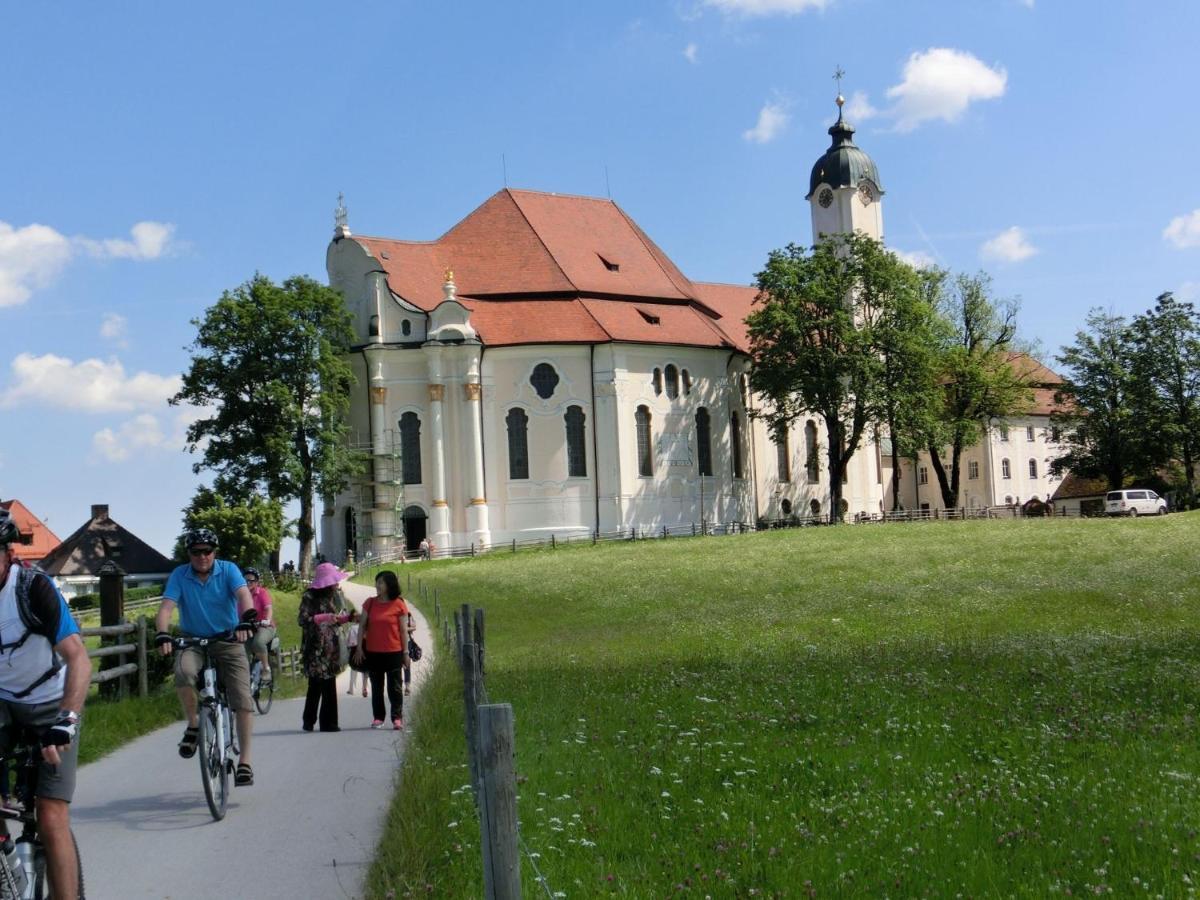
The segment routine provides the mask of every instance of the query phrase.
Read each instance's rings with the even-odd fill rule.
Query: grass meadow
[[[1150,520],[1027,520],[804,529],[741,536],[606,544],[421,564],[420,578],[439,589],[444,608],[467,601],[487,611],[488,695],[515,709],[524,893],[528,897],[1078,896],[1082,894],[1193,897],[1200,878],[1200,566],[1200,512]],[[416,730],[383,841],[368,881],[371,897],[481,896],[478,824],[466,773],[460,681],[445,651],[415,713]]]

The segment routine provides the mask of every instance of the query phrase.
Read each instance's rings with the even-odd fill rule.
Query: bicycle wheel
[[[201,710],[199,720],[199,757],[203,786],[206,800],[211,813],[215,820],[221,820],[225,814],[229,790],[229,774],[225,765],[225,754],[219,726],[219,710],[216,706],[205,705]]]
[[[46,869],[46,857],[44,847],[39,843],[38,848],[34,856],[34,900],[43,900],[50,897],[47,880]],[[77,841],[72,829],[70,833],[76,854],[78,878],[77,891],[79,900],[85,900],[85,890],[82,863]]]
[[[264,684],[260,682],[257,688],[253,693],[253,697],[255,705],[259,714],[264,715],[270,711],[273,701],[273,696],[275,687],[274,682],[274,676],[272,679]]]

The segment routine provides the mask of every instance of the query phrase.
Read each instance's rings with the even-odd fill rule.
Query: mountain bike
[[[199,694],[198,755],[205,798],[213,818],[219,821],[224,817],[238,757],[239,749],[231,711],[228,705],[224,686],[219,680],[215,661],[209,652],[209,645],[221,641],[233,643],[234,639],[231,634],[209,638],[175,637],[172,642],[178,650],[197,649],[202,653],[202,663],[197,681]]]
[[[39,736],[33,729],[25,728],[18,733],[17,741],[4,759],[8,764],[16,767],[15,796],[19,804],[6,803],[0,806],[0,820],[21,823],[21,832],[15,841],[6,834],[0,842],[0,900],[41,900],[49,896],[46,852],[38,831],[36,817],[38,775],[42,756]],[[84,898],[84,881],[77,843],[72,830],[71,835],[78,862],[78,897]],[[8,770],[5,766],[4,777],[8,778]]]
[[[262,682],[262,662],[251,653],[250,670],[250,689],[256,707],[260,715],[266,715],[272,706],[276,680],[280,671],[279,654],[281,644],[277,634],[268,645],[268,658],[273,661],[272,678],[266,682]]]

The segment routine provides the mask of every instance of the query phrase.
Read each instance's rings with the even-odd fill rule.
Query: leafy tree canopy
[[[220,557],[234,562],[242,567],[251,566],[263,567],[272,551],[276,549],[285,535],[283,507],[279,502],[266,499],[256,494],[241,503],[232,504],[213,489],[200,486],[183,515],[184,532],[201,527],[212,529],[220,540]],[[175,557],[182,562],[188,559],[181,537],[175,545]]]

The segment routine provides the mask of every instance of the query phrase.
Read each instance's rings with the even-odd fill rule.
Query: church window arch
[[[571,405],[567,410],[564,416],[566,434],[568,477],[587,477],[586,455],[585,426],[586,417],[581,407],[577,405]]]
[[[744,477],[742,457],[741,423],[738,413],[735,411],[731,413],[730,422],[731,452],[731,461],[733,477],[739,479]]]
[[[401,331],[402,335],[407,337],[411,335],[412,328],[410,320],[404,319],[401,323]]]
[[[784,498],[781,502],[781,511],[783,515],[787,516],[791,515],[793,507],[790,499]]]
[[[695,418],[696,423],[698,472],[700,476],[712,476],[711,427],[711,420],[707,408],[702,407],[697,410]]]
[[[819,479],[819,464],[817,431],[814,421],[808,420],[805,426],[805,452],[807,476],[809,483],[817,483]]]
[[[652,378],[652,385],[656,396],[661,395],[663,391],[663,383],[662,370],[657,367],[653,369]]]
[[[668,364],[665,369],[665,390],[669,399],[676,399],[679,395],[679,375],[677,367],[673,364]]]
[[[506,417],[508,448],[509,478],[514,480],[529,479],[528,430],[528,417],[522,409],[515,407],[510,409]]]
[[[368,336],[373,337],[378,337],[380,334],[380,319],[378,315],[372,315],[369,321],[368,332]]]
[[[788,435],[785,431],[776,441],[778,476],[779,481],[783,483],[788,483],[791,481],[790,472],[790,451]]]
[[[821,510],[821,505],[820,501],[816,499],[811,499],[809,505],[810,516],[820,516]]]
[[[399,419],[402,479],[404,484],[422,484],[421,446],[420,437],[420,418],[415,412],[405,412]]]
[[[1004,458],[1001,462],[1001,471],[1003,479],[1011,479],[1011,468],[1009,458]]]
[[[637,408],[635,415],[639,477],[649,477],[653,475],[653,458],[651,434],[651,414],[648,406],[642,405]]]
[[[688,369],[681,369],[681,382],[684,396],[690,396],[692,388],[692,379]]]
[[[560,379],[552,364],[542,362],[535,366],[530,377],[530,382],[538,396],[544,400],[551,399]]]

